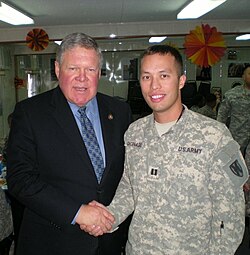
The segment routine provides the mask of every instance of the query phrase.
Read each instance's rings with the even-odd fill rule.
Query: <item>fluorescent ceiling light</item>
[[[250,34],[243,34],[245,35],[238,36],[237,35],[236,40],[250,40]]]
[[[0,2],[0,20],[13,25],[21,25],[30,24],[34,24],[34,23],[33,19],[32,19],[20,12],[6,4],[2,2]]]
[[[198,18],[208,12],[217,7],[226,1],[227,0],[193,0],[190,4],[185,7],[182,11],[178,13],[177,18],[178,19],[194,19]]]
[[[149,43],[159,43],[163,41],[167,38],[166,36],[163,36],[159,37],[152,37],[149,39]]]
[[[109,37],[111,38],[115,38],[117,36],[114,34],[110,34]]]
[[[55,44],[60,45],[61,45],[62,41],[54,41]]]

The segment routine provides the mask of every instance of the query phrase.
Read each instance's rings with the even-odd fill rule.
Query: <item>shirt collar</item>
[[[89,101],[86,105],[86,113],[88,117],[93,116],[91,117],[96,117],[98,114],[98,109],[97,100],[95,96],[94,98]],[[79,114],[78,112],[79,106],[78,106],[75,104],[68,101],[68,103],[74,115],[78,115]]]

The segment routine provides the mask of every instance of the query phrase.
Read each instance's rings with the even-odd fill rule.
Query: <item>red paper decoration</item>
[[[27,34],[26,39],[26,43],[28,47],[34,51],[41,51],[45,49],[48,45],[49,43],[49,38],[48,34],[42,29],[37,28],[33,29]]]
[[[210,27],[208,24],[200,26],[197,26],[195,30],[191,30],[189,34],[185,37],[185,41],[184,45],[185,49],[185,53],[187,56],[193,63],[202,67],[208,67],[213,65],[219,61],[224,54],[226,49],[226,45],[221,33],[216,31],[218,30],[214,27]]]
[[[17,89],[21,88],[25,88],[26,87],[26,83],[25,80],[22,79],[18,77],[15,77],[14,80],[15,86]]]

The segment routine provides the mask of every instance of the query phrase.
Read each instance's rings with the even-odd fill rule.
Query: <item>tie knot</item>
[[[86,106],[82,106],[84,107],[80,107],[78,110],[78,111],[80,114],[81,115],[86,115]]]

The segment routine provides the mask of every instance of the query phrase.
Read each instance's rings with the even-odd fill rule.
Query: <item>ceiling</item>
[[[176,21],[176,17],[181,8],[191,1],[189,0],[69,0],[9,0],[4,2],[13,6],[24,12],[34,19],[35,23],[33,26],[41,27],[83,24],[100,24],[136,22],[171,21]],[[242,19],[249,19],[249,9],[250,4],[249,0],[227,0],[226,2],[209,13],[201,17],[200,20],[219,20]],[[14,26],[0,21],[0,28],[13,28]]]

